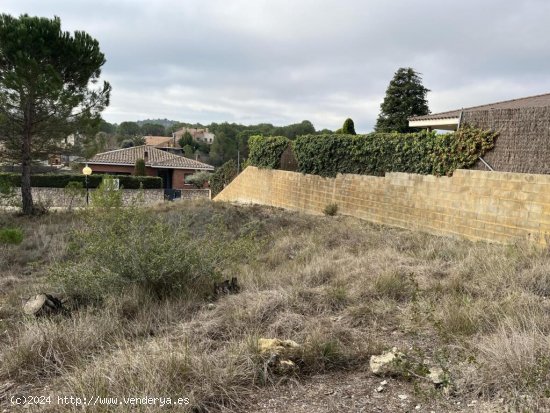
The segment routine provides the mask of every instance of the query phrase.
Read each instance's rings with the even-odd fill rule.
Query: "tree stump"
[[[23,308],[24,313],[29,315],[33,315],[37,317],[51,315],[59,313],[64,310],[62,302],[58,299],[49,294],[43,293],[34,296],[30,298],[24,303]]]

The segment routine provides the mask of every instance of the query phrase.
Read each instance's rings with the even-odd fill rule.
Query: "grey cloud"
[[[315,0],[205,0],[125,1],[3,0],[3,11],[13,14],[59,15],[66,30],[86,30],[99,40],[108,60],[102,75],[113,85],[112,104],[104,116],[111,121],[156,117],[166,117],[193,122],[230,121],[247,123],[268,122],[283,124],[309,119],[319,128],[338,128],[346,117],[352,116],[358,130],[365,132],[373,127],[387,85],[397,67],[411,66],[422,73],[425,85],[432,91],[429,96],[432,112],[550,91],[550,79],[547,75],[550,55],[547,45],[550,4],[543,0],[521,1],[497,0],[450,2],[431,0]]]

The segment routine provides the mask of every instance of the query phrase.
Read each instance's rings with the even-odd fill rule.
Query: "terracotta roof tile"
[[[143,145],[134,147],[116,150],[97,154],[87,162],[91,164],[130,165],[135,165],[136,159],[145,159],[145,152],[147,149],[147,157],[146,166],[163,168],[186,169],[191,169],[214,170],[213,166],[188,158],[163,151],[152,146]]]
[[[172,137],[158,136],[145,136],[145,145],[154,146],[166,146],[171,143],[173,139]]]

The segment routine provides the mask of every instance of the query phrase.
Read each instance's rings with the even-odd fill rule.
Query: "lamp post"
[[[88,176],[92,174],[92,169],[86,164],[82,171],[85,177],[86,193],[86,204],[88,207],[89,203],[89,193],[88,180]]]

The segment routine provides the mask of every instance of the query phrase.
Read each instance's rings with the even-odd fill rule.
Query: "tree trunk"
[[[26,105],[24,116],[24,124],[21,149],[21,164],[22,168],[21,183],[22,207],[22,211],[24,215],[32,215],[34,212],[34,208],[31,187],[31,136],[32,121],[31,110],[31,105],[30,103]]]

